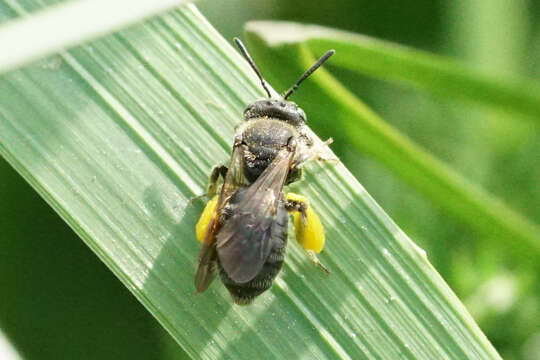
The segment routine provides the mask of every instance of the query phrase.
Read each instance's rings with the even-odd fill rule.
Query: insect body
[[[283,186],[299,179],[301,175],[301,166],[307,161],[320,158],[322,147],[316,146],[308,135],[305,112],[294,103],[287,100],[297,86],[333,54],[333,49],[318,60],[282,98],[272,98],[265,81],[240,40],[234,39],[244,56],[258,76],[269,98],[251,103],[244,112],[245,122],[237,128],[229,166],[215,167],[211,175],[207,194],[213,197],[207,204],[196,227],[197,238],[202,244],[195,280],[197,292],[205,291],[213,280],[217,270],[235,302],[239,304],[249,304],[258,295],[270,288],[282,265],[287,244],[288,212],[295,214],[296,239],[307,251],[312,260],[327,272],[326,268],[318,262],[315,252],[320,252],[324,245],[324,234],[322,225],[318,217],[309,206],[308,200],[299,195],[290,193],[286,195],[282,192]],[[218,179],[223,177],[223,184],[218,194]]]

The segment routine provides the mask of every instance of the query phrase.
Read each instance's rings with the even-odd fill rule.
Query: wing
[[[278,153],[273,161],[252,185],[245,190],[239,190],[239,200],[231,199],[231,204],[238,201],[232,215],[219,230],[216,236],[216,243],[220,264],[231,279],[238,283],[245,283],[253,279],[261,270],[268,256],[272,246],[271,239],[271,231],[272,225],[275,221],[282,190],[294,157],[294,152],[284,148]]]
[[[246,180],[243,173],[243,151],[239,142],[235,142],[228,170],[221,190],[216,208],[207,228],[199,255],[198,265],[195,277],[195,286],[197,292],[202,292],[206,290],[215,277],[215,272],[217,255],[216,248],[215,235],[218,229],[220,213],[223,206],[229,199],[236,189],[246,186]]]
[[[224,181],[220,194],[217,209],[222,209],[223,205],[228,201],[231,196],[237,188],[248,186],[247,181],[244,175],[244,157],[243,148],[240,141],[236,140],[234,145],[230,163]]]

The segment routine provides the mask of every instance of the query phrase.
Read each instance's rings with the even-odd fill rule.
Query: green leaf
[[[193,277],[199,246],[194,237],[194,225],[203,207],[200,202],[190,205],[189,198],[203,191],[211,165],[227,161],[235,125],[240,122],[245,105],[264,94],[244,60],[204,19],[192,5],[8,74],[0,78],[0,152],[66,221],[193,358],[356,358],[496,359],[500,358],[456,297],[428,262],[424,253],[412,243],[341,164],[309,164],[305,181],[296,188],[309,197],[326,225],[328,244],[320,259],[334,272],[326,279],[308,260],[292,241],[284,269],[272,288],[249,307],[232,306],[228,293],[217,280],[207,292],[194,297]]]
[[[313,113],[316,122],[323,123],[329,119],[341,132],[334,136],[340,141],[353,145],[361,152],[370,155],[387,166],[401,178],[411,184],[436,204],[488,237],[521,261],[534,265],[540,253],[540,228],[530,221],[481,188],[470,182],[389,125],[327,72],[320,70],[307,87],[294,96],[313,105]],[[335,47],[336,55],[330,60],[330,64],[345,65],[350,69],[357,71],[361,65],[352,66],[352,56],[349,52],[350,48],[363,46],[375,51],[382,46],[377,40],[366,40],[362,37],[315,26],[306,26],[285,22],[253,22],[248,25],[248,35],[254,52],[261,58],[271,58],[278,68],[297,72],[315,62],[314,54],[309,50],[310,44],[325,36],[332,40],[326,40],[323,52],[317,47],[317,55]],[[412,75],[403,69],[416,66],[416,53],[405,53],[396,46],[385,45],[386,52],[380,54],[380,63],[392,69],[392,61],[399,56],[400,73]],[[282,78],[270,75],[269,79],[285,88]],[[431,64],[434,73],[438,62],[425,60],[424,65]],[[452,77],[446,77],[447,87],[454,86]],[[290,75],[283,78],[294,78]],[[347,42],[348,47],[342,47]]]

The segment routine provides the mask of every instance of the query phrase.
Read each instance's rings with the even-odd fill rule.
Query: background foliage
[[[1,295],[0,312],[19,311],[8,326],[11,332],[28,343],[27,349],[35,349],[34,358],[44,349],[64,341],[86,339],[79,349],[93,349],[95,358],[160,358],[169,351],[170,357],[182,356],[168,336],[155,321],[57,216],[12,169],[2,161],[0,191],[0,229],[3,239],[12,239],[1,250],[11,256],[0,261],[1,287],[10,291]],[[537,3],[524,0],[458,0],[450,2],[419,0],[406,6],[400,1],[335,1],[321,4],[307,1],[205,1],[200,4],[201,10],[227,39],[240,34],[247,19],[284,19],[321,24],[370,35],[456,58],[497,76],[517,76],[539,79],[540,24]],[[467,306],[486,334],[505,359],[535,359],[540,350],[540,288],[537,281],[538,265],[522,266],[522,261],[499,250],[491,239],[481,236],[428,201],[381,165],[344,144],[336,144],[335,150],[351,171],[407,234],[428,252],[430,260]],[[335,75],[393,125],[463,174],[536,222],[540,222],[540,194],[538,183],[540,168],[538,119],[519,117],[461,101],[455,101],[383,81],[332,69]],[[309,125],[322,137],[331,135],[335,131],[330,120],[311,116]],[[36,329],[32,319],[47,316],[64,327]],[[269,64],[260,65],[265,73],[280,73]],[[109,302],[100,304],[100,293],[109,293]],[[304,107],[309,108],[309,96],[301,99]],[[49,270],[45,275],[38,272],[45,263]],[[66,358],[79,358],[81,354],[66,353]],[[149,335],[141,341],[141,332]],[[131,346],[121,346],[120,339]]]

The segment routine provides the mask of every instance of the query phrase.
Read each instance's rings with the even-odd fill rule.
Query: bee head
[[[310,67],[291,88],[284,93],[282,97],[277,99],[272,97],[270,90],[267,84],[256,65],[243,44],[238,38],[233,38],[240,51],[259,79],[263,88],[268,95],[268,99],[263,100],[259,100],[249,105],[244,112],[245,121],[255,118],[265,117],[272,118],[284,121],[294,126],[300,126],[306,124],[306,116],[304,111],[293,102],[286,100],[291,96],[301,83],[332,56],[336,52],[333,50],[329,50]]]
[[[245,120],[264,117],[273,118],[284,121],[294,126],[300,126],[306,124],[306,116],[304,111],[293,102],[280,99],[266,99],[262,100],[259,100],[251,104],[245,109],[244,114]]]

